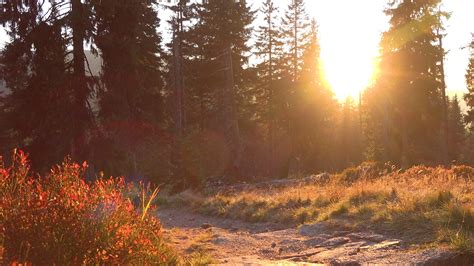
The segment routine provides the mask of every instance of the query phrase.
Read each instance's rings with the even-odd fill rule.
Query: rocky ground
[[[278,224],[259,224],[247,223],[240,221],[203,216],[184,209],[159,209],[158,215],[165,229],[165,235],[169,238],[169,242],[185,255],[197,252],[204,252],[210,254],[218,264],[227,265],[310,265],[314,264],[345,265],[388,264],[447,265],[474,265],[474,257],[462,256],[444,248],[425,248],[409,246],[401,240],[382,235],[369,232],[355,232],[342,224],[332,223],[320,223],[289,228]]]

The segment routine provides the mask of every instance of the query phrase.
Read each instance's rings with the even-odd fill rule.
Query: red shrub
[[[43,265],[116,264],[169,264],[176,260],[174,254],[164,245],[159,221],[149,215],[142,215],[125,195],[130,191],[122,178],[101,179],[91,184],[84,182],[83,175],[87,165],[78,165],[67,160],[59,166],[54,167],[46,177],[31,177],[26,154],[19,151],[14,153],[12,165],[6,169],[0,161],[0,244],[3,243],[3,262],[30,262]]]

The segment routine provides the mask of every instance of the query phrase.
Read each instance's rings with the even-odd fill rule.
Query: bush
[[[174,253],[165,246],[161,232],[161,225],[157,219],[148,214],[148,203],[143,201],[142,211],[137,211],[130,200],[125,196],[131,187],[126,186],[123,178],[98,180],[90,184],[84,181],[83,176],[87,166],[73,163],[68,160],[56,167],[45,177],[35,177],[30,174],[27,156],[20,151],[14,153],[12,165],[7,168],[0,162],[0,244],[3,244],[3,263],[30,263],[44,265],[54,265],[153,264],[173,264],[176,260]]]

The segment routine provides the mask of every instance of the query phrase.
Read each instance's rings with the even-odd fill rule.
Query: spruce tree
[[[272,0],[266,0],[260,9],[260,13],[264,20],[262,25],[258,27],[255,46],[260,62],[256,69],[258,77],[255,91],[256,104],[254,109],[255,115],[261,123],[267,127],[266,142],[268,147],[267,164],[267,174],[272,174],[273,170],[273,158],[275,139],[277,129],[277,119],[275,101],[275,91],[278,80],[281,79],[281,59],[282,61],[283,43],[281,33],[278,23],[279,16],[277,8]]]
[[[94,41],[101,54],[103,62],[101,79],[104,86],[99,93],[100,120],[107,133],[107,139],[112,142],[116,153],[123,154],[125,161],[118,163],[117,167],[123,167],[123,172],[136,175],[144,171],[142,164],[146,158],[141,158],[140,153],[147,154],[152,152],[153,135],[162,119],[162,93],[163,83],[161,70],[162,62],[161,38],[157,31],[159,24],[158,14],[153,5],[157,3],[153,0],[136,0],[130,1],[100,0],[91,1],[96,19],[97,29],[94,33]]]
[[[339,167],[345,168],[352,165],[358,165],[362,160],[362,151],[360,114],[360,110],[354,105],[354,98],[348,97],[343,105],[342,111],[342,115],[340,133],[340,137],[341,145],[338,149],[340,153],[337,155],[341,157],[342,163]]]
[[[472,36],[472,40],[469,47],[470,51],[470,55],[468,68],[466,72],[466,81],[468,92],[465,96],[465,100],[469,109],[466,117],[466,121],[469,123],[474,123],[474,33]]]
[[[323,76],[320,69],[321,63],[320,50],[318,31],[316,20],[314,19],[310,21],[311,28],[305,44],[302,51],[300,76],[299,81],[293,84],[293,90],[289,99],[290,109],[290,133],[293,139],[293,155],[296,159],[293,167],[298,169],[298,171],[310,173],[320,171],[334,166],[334,153],[336,141],[336,115],[338,111],[337,104],[332,93],[323,80]]]
[[[8,134],[9,142],[16,146],[24,149],[30,153],[35,169],[42,170],[62,160],[67,154],[71,154],[83,135],[81,130],[70,124],[78,123],[76,90],[69,82],[72,71],[67,61],[67,53],[68,39],[63,37],[63,31],[66,26],[62,17],[68,16],[61,13],[62,4],[54,1],[48,11],[43,10],[37,1],[7,1],[2,7],[0,22],[5,24],[10,37],[10,41],[2,52],[2,76],[11,92],[5,99],[3,117]]]
[[[269,132],[269,136],[273,135],[274,122],[272,113],[274,108],[273,106],[274,90],[275,81],[281,78],[281,69],[280,65],[282,57],[282,49],[283,45],[281,33],[278,24],[278,10],[273,1],[271,0],[266,0],[261,7],[260,12],[264,19],[263,25],[258,27],[255,46],[261,63],[257,67],[259,84],[258,85],[258,89],[257,98],[259,105],[263,106],[261,112],[270,126]]]
[[[449,100],[448,111],[448,154],[450,162],[456,161],[457,163],[461,158],[461,156],[465,141],[466,133],[466,129],[459,101],[456,95],[452,100]]]
[[[440,153],[439,140],[441,134],[440,130],[443,119],[442,111],[443,100],[442,93],[443,89],[442,78],[443,72],[441,68],[444,52],[438,44],[439,40],[439,31],[442,27],[442,20],[449,15],[439,11],[440,1],[408,0],[392,1],[385,13],[390,16],[390,29],[383,34],[381,45],[381,53],[380,74],[373,89],[373,93],[381,97],[373,97],[374,102],[368,102],[369,105],[379,105],[383,108],[368,108],[373,111],[381,112],[379,121],[373,121],[368,127],[380,127],[377,131],[382,135],[376,139],[381,140],[377,145],[382,147],[376,149],[384,152],[381,160],[394,162],[407,166],[418,163],[439,161],[436,155]]]
[[[282,25],[284,37],[287,46],[285,62],[287,70],[287,75],[291,80],[295,82],[299,80],[301,71],[303,64],[303,54],[307,46],[311,41],[311,21],[308,16],[305,7],[304,0],[291,0],[291,2],[288,6],[282,21]]]
[[[248,43],[251,36],[251,24],[254,18],[254,13],[244,1],[210,0],[198,4],[196,8],[196,23],[190,32],[194,39],[195,45],[199,51],[197,51],[196,62],[193,67],[201,69],[198,73],[202,73],[197,80],[197,84],[206,86],[197,91],[208,97],[202,99],[207,116],[204,116],[206,128],[212,128],[221,132],[225,137],[231,159],[229,165],[225,167],[229,175],[236,175],[241,161],[241,143],[238,116],[242,114],[248,101],[248,91],[252,85],[249,81],[248,72],[245,68],[248,62],[248,57],[250,50]]]

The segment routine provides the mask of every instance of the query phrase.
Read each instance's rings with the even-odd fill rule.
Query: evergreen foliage
[[[149,178],[157,182],[173,182],[180,189],[201,184],[206,179],[225,176],[231,181],[269,176],[286,178],[291,175],[339,170],[366,160],[389,162],[402,167],[418,164],[438,164],[446,161],[473,164],[474,69],[474,41],[471,45],[470,64],[466,74],[468,115],[464,116],[459,99],[446,100],[443,67],[444,51],[441,44],[443,23],[450,15],[440,11],[441,0],[390,0],[385,12],[390,18],[390,28],[383,34],[380,46],[380,73],[359,99],[336,99],[324,78],[317,18],[308,17],[304,0],[292,0],[280,13],[275,0],[262,0],[257,8],[244,1],[219,0],[159,2],[155,0],[5,0],[1,6],[0,21],[8,32],[10,40],[0,55],[0,74],[10,91],[0,97],[0,153],[6,154],[16,146],[30,152],[34,169],[41,171],[70,154],[74,160],[90,161],[92,177],[101,170],[114,175]],[[100,74],[93,76],[86,55],[88,49],[102,60]],[[163,4],[174,14],[165,20]],[[170,32],[160,32],[163,20]]]

